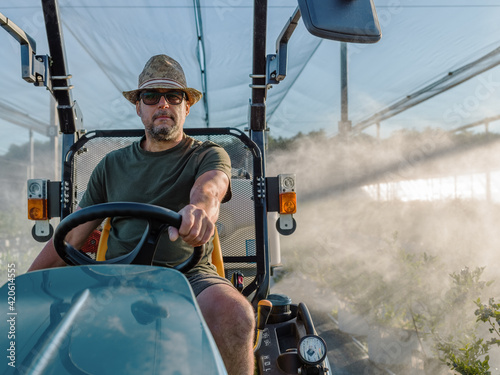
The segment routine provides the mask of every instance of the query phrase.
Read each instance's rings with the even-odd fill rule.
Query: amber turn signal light
[[[28,198],[28,219],[33,220],[49,220],[48,213],[47,188],[48,180],[38,179],[29,179],[27,188]]]
[[[289,192],[285,193],[281,193],[279,196],[280,206],[280,214],[292,214],[296,213],[297,209],[296,194],[295,192]]]
[[[33,220],[48,220],[47,203],[48,202],[44,199],[28,199],[28,219]]]

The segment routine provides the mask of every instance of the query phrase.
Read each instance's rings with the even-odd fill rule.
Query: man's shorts
[[[213,285],[220,284],[225,284],[233,287],[230,281],[225,278],[216,275],[201,273],[187,277],[190,284],[196,297],[205,289]]]

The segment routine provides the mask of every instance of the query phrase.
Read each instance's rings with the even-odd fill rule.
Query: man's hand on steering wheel
[[[168,225],[180,228],[182,219],[180,214],[162,207],[132,202],[113,202],[94,205],[80,209],[62,220],[56,229],[53,240],[54,247],[60,258],[70,265],[117,264],[142,264],[151,265],[153,260],[157,245],[160,237]],[[141,239],[134,249],[128,253],[121,256],[103,261],[96,261],[81,253],[65,241],[66,235],[73,229],[82,224],[99,219],[116,216],[141,218],[149,222]],[[204,254],[204,246],[196,246],[188,259],[172,268],[176,269],[182,272],[186,272],[196,266]]]
[[[207,243],[214,233],[215,229],[215,224],[210,219],[205,210],[190,203],[178,212],[182,218],[182,222],[179,229],[171,226],[168,230],[169,237],[171,241],[175,241],[180,236],[183,241],[194,247],[201,246],[206,243]]]

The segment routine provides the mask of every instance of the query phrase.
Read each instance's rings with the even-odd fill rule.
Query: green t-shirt
[[[173,148],[160,152],[149,152],[142,149],[138,140],[129,146],[109,153],[100,162],[93,171],[86,191],[78,205],[82,208],[101,203],[112,202],[131,202],[146,203],[161,206],[177,212],[190,203],[190,191],[196,179],[204,173],[211,170],[219,170],[231,177],[231,166],[229,156],[223,148],[210,141],[201,142],[184,134],[182,141]],[[140,219],[116,217],[112,219],[106,258],[110,259],[130,252],[139,241],[146,227],[146,222]],[[176,265],[188,258],[194,249],[179,238],[176,242],[171,242],[165,232],[162,238],[155,256],[155,264]],[[197,266],[187,273],[192,274],[203,272],[216,274],[216,269],[211,263],[211,254],[213,249],[212,240],[208,244],[206,253]],[[231,193],[229,188],[223,202],[230,200]]]

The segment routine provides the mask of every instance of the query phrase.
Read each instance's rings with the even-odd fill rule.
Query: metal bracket
[[[281,214],[280,217],[279,225],[282,230],[289,230],[289,229],[293,228],[293,215]]]
[[[39,237],[44,237],[48,235],[50,231],[50,224],[49,220],[41,220],[35,222],[34,231],[35,235]]]
[[[276,54],[271,54],[267,55],[266,62],[266,82],[269,84],[277,84],[286,77],[286,49],[285,47],[285,71],[279,71],[280,67],[278,63],[280,56]]]
[[[292,16],[285,25],[276,42],[276,54],[269,54],[266,58],[266,81],[267,85],[274,84],[278,84],[285,79],[287,71],[287,50],[288,42],[296,27],[301,16],[298,6]]]
[[[51,239],[54,232],[53,226],[51,225],[49,220],[42,220],[40,221],[36,221],[35,224],[32,229],[32,235],[35,240],[42,243],[49,241]]]
[[[52,81],[50,75],[50,71],[49,67],[50,63],[50,57],[47,55],[36,55],[34,61],[35,68],[34,73],[36,77],[36,82],[35,80],[34,85],[39,87],[44,85],[52,94]]]

